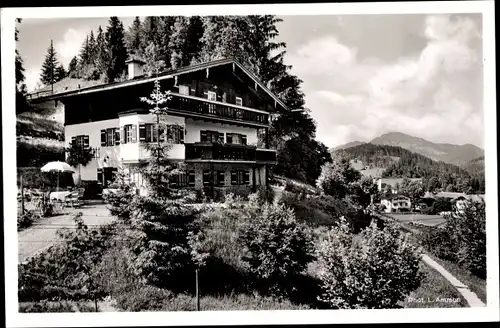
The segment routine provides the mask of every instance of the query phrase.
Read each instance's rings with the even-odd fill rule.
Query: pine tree
[[[101,27],[99,25],[96,40],[96,52],[97,50],[96,59],[96,67],[98,72],[101,77],[105,75],[106,73],[106,66],[109,61],[108,56],[108,49],[105,35]]]
[[[142,41],[143,35],[142,26],[140,18],[136,16],[132,24],[125,35],[125,43],[128,50],[129,54],[142,55],[144,49],[142,47]]]
[[[50,45],[47,50],[47,54],[43,63],[42,62],[41,82],[45,85],[52,85],[58,81],[58,77],[56,73],[56,70],[59,65],[58,59],[57,58],[57,54],[53,46],[52,39]]]
[[[106,77],[109,82],[113,82],[124,73],[125,67],[126,67],[125,62],[127,58],[127,50],[125,45],[124,36],[124,30],[123,23],[115,15],[109,19],[109,24],[107,28],[106,35],[106,39],[108,56],[108,60],[106,72]]]
[[[171,64],[172,68],[190,65],[192,61],[197,61],[198,55],[202,48],[201,39],[203,36],[203,22],[199,16],[194,16],[190,17],[178,16],[172,28],[172,34],[170,38],[169,48],[172,50],[171,59]]]
[[[95,65],[97,58],[97,46],[96,39],[95,39],[93,31],[91,30],[88,41],[89,60],[89,64],[94,65]]]
[[[59,81],[67,77],[67,73],[62,64],[61,64],[56,68],[55,72],[56,80]]]
[[[91,52],[90,46],[89,43],[89,36],[87,35],[82,45],[80,50],[79,57],[80,69],[90,64]]]
[[[74,57],[73,57],[68,66],[68,70],[67,73],[68,77],[73,78],[77,78],[79,77],[78,70],[78,61],[76,56]]]
[[[168,152],[171,146],[170,141],[164,136],[168,128],[166,118],[166,106],[170,99],[169,92],[161,92],[160,81],[156,80],[153,92],[148,98],[144,97],[140,99],[152,107],[150,112],[157,117],[157,129],[159,138],[156,143],[143,145],[150,153],[150,158],[146,167],[140,170],[148,188],[149,194],[155,197],[136,196],[133,202],[136,209],[132,215],[132,226],[137,233],[140,244],[136,249],[135,265],[139,272],[146,282],[161,286],[168,282],[168,276],[179,270],[185,269],[191,262],[191,251],[188,241],[188,237],[193,229],[193,224],[198,213],[192,206],[186,206],[186,202],[193,201],[194,197],[184,190],[177,191],[169,186],[172,176],[180,172],[176,164],[168,158]]]
[[[18,86],[22,83],[23,83],[25,79],[25,75],[24,74],[25,70],[23,65],[23,61],[21,57],[17,48],[16,48],[15,52],[16,56],[15,58],[16,80],[16,86]],[[16,25],[15,32],[15,41],[17,42],[19,41],[18,37],[19,31]],[[21,23],[21,19],[17,17],[16,21],[17,23]],[[22,90],[22,88],[18,88],[18,90]]]
[[[16,54],[15,61],[16,88],[16,113],[19,113],[27,111],[31,108],[26,98],[26,85],[24,84],[25,76],[24,74],[25,70],[23,65],[23,61],[21,57],[17,48],[16,47],[15,54]],[[15,41],[19,42],[18,35],[19,32],[16,25],[15,32]],[[17,17],[16,22],[21,24],[21,19]]]

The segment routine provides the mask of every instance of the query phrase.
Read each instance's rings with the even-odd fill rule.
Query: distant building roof
[[[451,192],[439,192],[433,196],[436,198],[443,198],[454,199],[462,196],[463,197],[467,196],[466,195],[465,193]]]
[[[379,180],[381,184],[392,185],[390,186],[395,187],[397,183],[401,185],[404,180],[404,178],[383,178]],[[410,178],[409,180],[413,182],[420,182],[424,179],[420,178]]]

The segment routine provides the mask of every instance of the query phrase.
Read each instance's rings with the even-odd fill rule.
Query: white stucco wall
[[[102,168],[106,165],[110,167],[118,167],[120,163],[120,146],[106,147],[101,147],[101,130],[119,126],[119,119],[111,119],[113,120],[108,120],[93,122],[70,125],[65,125],[65,146],[68,147],[73,136],[82,135],[89,135],[89,146],[92,148],[100,148],[100,157],[92,160],[87,166],[81,168],[81,180],[97,180],[97,168]],[[78,173],[74,173],[74,179],[76,180]],[[106,163],[104,163],[104,159],[106,159]]]
[[[211,130],[221,132],[225,134],[228,133],[234,133],[243,134],[247,136],[247,145],[257,144],[257,129],[227,124],[208,122],[186,118],[185,122],[186,126],[187,133],[185,137],[185,143],[189,143],[200,142],[200,130]]]

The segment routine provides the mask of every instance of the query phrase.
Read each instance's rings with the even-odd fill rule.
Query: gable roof
[[[45,96],[41,96],[33,99],[37,101],[44,100],[53,100],[76,95],[96,92],[135,85],[153,82],[157,79],[162,80],[170,79],[176,76],[214,67],[232,64],[238,67],[284,109],[288,111],[291,110],[249,70],[246,68],[234,58],[230,58],[228,59],[222,59],[189,66],[186,66],[166,71],[154,77],[150,77],[142,76],[137,78],[119,82],[105,83],[100,84],[63,92],[51,94]],[[35,94],[38,92],[34,92],[31,94]]]

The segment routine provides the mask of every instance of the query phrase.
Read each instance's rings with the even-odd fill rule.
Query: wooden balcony
[[[195,143],[191,144],[185,144],[185,161],[228,161],[268,163],[276,163],[276,151],[268,149],[258,149],[254,146],[229,144],[207,143]]]
[[[172,93],[172,98],[168,105],[170,113],[178,113],[196,118],[207,118],[219,121],[231,123],[239,123],[243,125],[249,125],[259,127],[267,127],[269,124],[269,113],[259,110],[244,107],[233,104],[208,100],[208,99]]]

